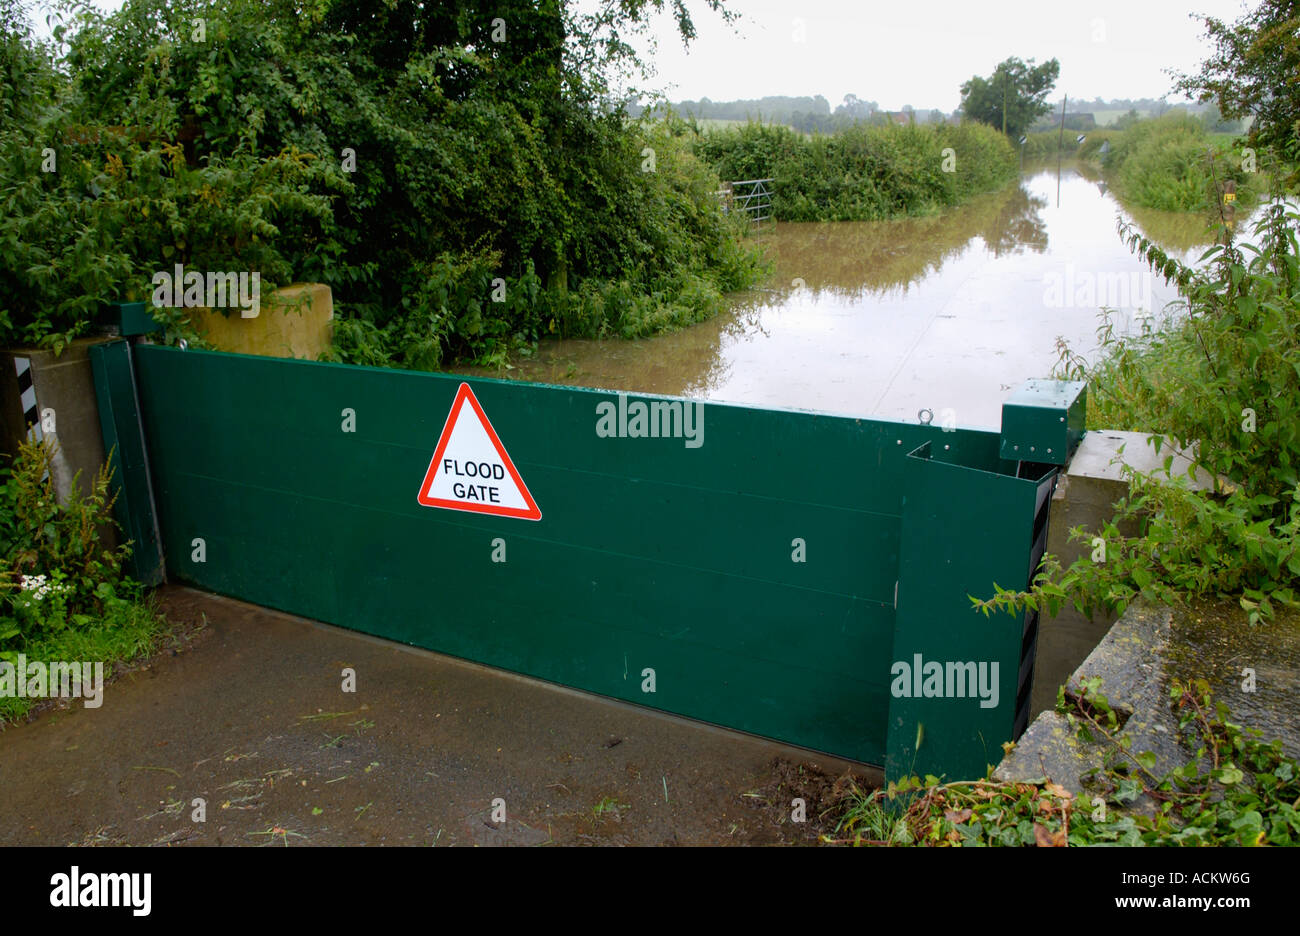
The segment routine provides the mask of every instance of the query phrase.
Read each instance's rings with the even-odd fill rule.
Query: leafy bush
[[[445,255],[421,267],[415,287],[398,301],[401,312],[382,324],[367,315],[343,319],[336,323],[334,359],[351,363],[433,369],[447,357],[458,356],[486,364],[502,364],[511,352],[535,348],[539,337],[642,337],[704,320],[723,309],[723,294],[753,284],[767,268],[755,247],[744,242],[745,221],[719,211],[718,178],[691,153],[686,142],[657,124],[632,124],[627,130],[619,163],[636,166],[637,177],[608,186],[610,216],[598,226],[614,228],[620,215],[637,216],[638,223],[624,228],[619,237],[596,238],[581,245],[577,258],[619,270],[619,276],[571,276],[565,289],[547,289],[530,258],[516,276],[502,273],[507,266],[500,251]],[[646,147],[655,152],[655,170],[643,173],[639,167]]]
[[[103,467],[83,494],[76,478],[65,503],[58,502],[53,485],[53,448],[45,441],[26,441],[13,458],[0,467],[0,660],[14,662],[20,652],[33,661],[115,661],[132,659],[153,649],[165,623],[139,585],[122,574],[129,545],[109,546],[102,535],[111,525],[110,464]],[[31,698],[4,697],[0,699],[0,723],[23,716],[31,707]]]
[[[959,203],[975,194],[999,188],[1016,176],[1016,155],[1001,133],[979,124],[876,127],[859,123],[835,134],[806,137],[784,126],[751,122],[743,126],[706,132],[696,137],[695,152],[724,179],[734,181],[773,177],[773,212],[784,221],[873,220],[926,213]],[[955,156],[952,172],[944,171],[947,148]]]
[[[1239,201],[1248,202],[1252,191],[1248,185],[1249,175],[1241,170],[1239,157],[1231,152],[1228,145],[1207,136],[1203,122],[1187,115],[1175,114],[1157,119],[1133,123],[1119,137],[1112,150],[1102,161],[1122,198],[1143,206],[1168,211],[1192,211],[1213,208],[1219,201],[1218,186],[1227,181],[1236,182]]]
[[[123,582],[122,564],[130,549],[126,546],[108,547],[101,535],[104,524],[111,522],[110,466],[105,465],[84,495],[74,482],[66,503],[59,503],[53,488],[53,451],[47,442],[30,440],[23,443],[11,462],[0,467],[0,553],[4,564],[0,572],[3,603],[0,613],[0,657],[10,658],[23,644],[65,629],[86,626],[103,617],[107,608],[124,599],[118,591],[132,592],[130,584]]]
[[[0,184],[6,188],[6,210],[0,229],[0,342],[40,344],[58,350],[92,326],[103,302],[151,299],[153,272],[182,264],[188,269],[261,271],[263,291],[292,280],[296,266],[284,252],[282,236],[330,224],[328,201],[299,191],[317,172],[301,154],[285,153],[259,160],[247,154],[209,160],[203,167],[190,168],[177,145],[103,139],[62,156],[57,173],[41,172],[41,140],[70,129],[66,118],[55,118],[37,127],[0,133]],[[184,310],[163,308],[153,311],[174,333],[193,339]]]
[[[298,279],[331,285],[339,317],[334,359],[428,369],[457,356],[488,362],[533,344],[543,334],[635,333],[696,319],[717,308],[722,292],[750,285],[760,273],[759,252],[719,210],[716,177],[663,129],[638,125],[605,95],[601,70],[571,55],[600,48],[592,33],[618,24],[574,16],[564,4],[538,6],[525,0],[460,0],[454,5],[393,4],[380,0],[302,6],[283,0],[129,0],[112,15],[70,0],[55,37],[69,45],[57,68],[43,60],[51,91],[29,108],[29,117],[0,125],[0,192],[9,200],[0,228],[0,340],[40,341],[58,346],[87,328],[101,302],[149,296],[150,275],[179,263],[202,269],[260,271],[264,289]],[[597,316],[592,302],[624,283],[642,297],[631,312]],[[662,2],[653,0],[608,15],[635,20]],[[497,16],[510,24],[507,44],[489,37]],[[41,172],[44,150],[56,150],[58,173]],[[186,315],[164,312],[174,333],[185,332]],[[653,148],[658,165],[645,172],[646,146]]]

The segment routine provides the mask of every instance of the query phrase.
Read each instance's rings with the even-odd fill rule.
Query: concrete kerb
[[[1100,677],[1102,694],[1124,720],[1117,738],[1129,737],[1133,754],[1149,750],[1156,755],[1155,774],[1160,775],[1188,760],[1178,740],[1177,722],[1166,701],[1162,659],[1170,636],[1172,615],[1169,608],[1136,603],[1116,622],[1104,639],[1074,672],[1069,682],[1076,686],[1084,679]],[[1044,711],[1031,724],[1017,744],[993,772],[995,780],[1025,781],[1046,777],[1075,793],[1083,792],[1083,773],[1101,765],[1110,745],[1101,740],[1082,742],[1065,716],[1053,711]]]

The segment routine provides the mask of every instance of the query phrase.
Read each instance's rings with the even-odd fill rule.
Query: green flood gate
[[[1026,443],[1056,449],[1037,462],[1002,457],[1012,442],[998,433],[651,396],[128,344],[100,345],[93,354],[106,446],[142,453],[116,476],[128,492],[129,530],[159,531],[161,567],[144,550],[144,578],[166,578],[290,613],[905,773],[977,776],[1026,725],[1037,619],[975,613],[968,596],[1027,585],[1045,542],[1047,503],[1067,445],[1077,443],[1080,387],[1064,384],[1058,401],[1038,399],[1043,424],[1023,420]]]

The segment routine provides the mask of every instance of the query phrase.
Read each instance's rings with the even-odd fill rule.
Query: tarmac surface
[[[851,768],[861,783],[879,782],[879,773],[868,768],[185,588],[169,586],[159,590],[163,611],[182,631],[148,662],[120,671],[104,688],[102,707],[88,709],[80,699],[53,702],[29,721],[0,732],[0,843],[11,845],[299,845],[812,844],[833,831],[826,809],[850,788],[845,776]],[[792,822],[794,797],[805,798],[807,822]],[[355,693],[342,691],[346,668],[356,671]]]

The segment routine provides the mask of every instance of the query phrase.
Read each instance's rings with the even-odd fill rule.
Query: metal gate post
[[[994,585],[1020,591],[1031,583],[1045,548],[1051,494],[1055,486],[1058,465],[1065,464],[1083,432],[1084,384],[1033,380],[1006,402],[998,452],[958,459],[928,442],[910,453],[904,492],[897,615],[891,664],[886,767],[887,777],[933,774],[952,779],[978,779],[1002,758],[1002,743],[1015,740],[1027,725],[1039,614],[978,613],[969,599],[992,597]]]
[[[128,574],[145,585],[157,585],[165,580],[162,546],[153,497],[146,446],[136,388],[131,345],[125,340],[93,346],[90,353],[104,446],[113,466],[112,489],[116,497],[114,511],[120,526],[132,545],[132,553],[127,565]]]

